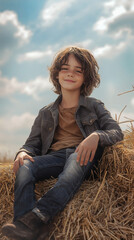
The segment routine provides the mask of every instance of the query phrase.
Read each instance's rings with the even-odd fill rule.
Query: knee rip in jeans
[[[20,183],[29,181],[33,179],[31,172],[27,165],[24,165],[20,167],[17,174],[16,178],[17,182],[19,182]]]

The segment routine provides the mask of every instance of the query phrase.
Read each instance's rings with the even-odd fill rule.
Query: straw
[[[63,211],[54,218],[48,239],[63,240],[134,240],[134,129],[129,130],[131,131],[126,132],[124,141],[113,146],[105,148],[103,156],[99,163],[99,167],[97,171],[97,178],[92,177],[88,180],[84,181],[79,190],[71,201],[67,205]],[[12,221],[13,215],[13,202],[14,198],[13,194],[14,188],[14,182],[15,178],[12,172],[12,165],[5,167],[4,166],[0,168],[0,225],[2,226],[4,223]],[[36,184],[36,195],[38,199],[56,183],[57,179],[50,179]],[[0,232],[0,240],[7,240],[5,239]]]

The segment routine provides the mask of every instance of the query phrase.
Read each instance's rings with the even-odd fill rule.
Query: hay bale
[[[84,181],[79,190],[71,201],[67,205],[63,212],[54,218],[52,227],[49,238],[53,237],[56,240],[96,240],[134,240],[134,153],[133,144],[130,148],[126,140],[122,143],[106,148],[99,166],[98,175],[97,179],[92,179]],[[2,225],[12,219],[13,215],[13,194],[14,176],[12,173],[12,165],[8,168],[2,170],[0,176],[0,224]],[[36,191],[37,198],[41,197],[46,191],[53,186],[57,179],[50,179],[37,184]],[[0,235],[0,239],[5,240],[6,238]]]

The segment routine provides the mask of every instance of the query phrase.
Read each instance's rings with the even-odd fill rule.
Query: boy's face
[[[71,92],[77,91],[80,95],[80,89],[84,81],[84,76],[81,64],[78,61],[74,56],[73,54],[70,54],[66,63],[61,66],[61,71],[60,69],[58,77],[59,81],[59,82],[61,86],[61,91],[63,94],[63,91],[73,91]]]

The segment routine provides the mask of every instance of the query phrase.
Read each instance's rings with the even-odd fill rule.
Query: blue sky
[[[125,105],[127,106],[121,116],[120,121],[125,121],[127,117],[134,120],[134,92],[127,94],[116,96],[120,93],[131,89],[134,84],[134,4],[134,0],[79,0],[67,0],[69,1],[55,0],[0,0],[0,152],[13,154],[21,147],[28,136],[33,122],[38,113],[39,109],[56,99],[57,95],[52,90],[52,86],[49,81],[49,74],[48,69],[57,51],[66,46],[75,45],[89,49],[93,53],[97,60],[100,67],[101,85],[92,93],[92,97],[96,97],[104,102],[106,107],[111,111],[113,117],[118,116]],[[122,129],[127,129],[131,124],[121,124]]]

